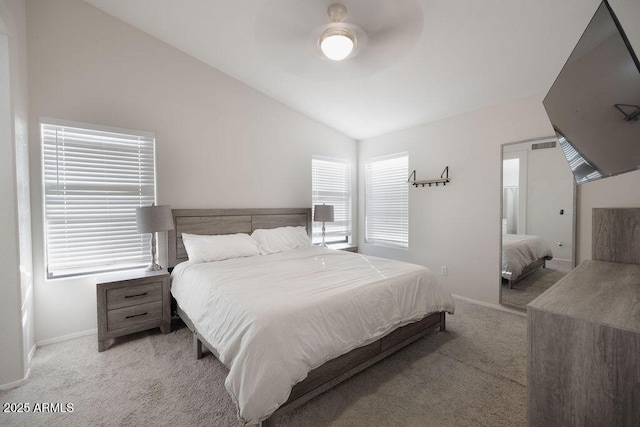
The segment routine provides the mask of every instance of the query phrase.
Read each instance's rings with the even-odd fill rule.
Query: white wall
[[[364,244],[364,228],[358,231],[361,252],[419,263],[439,274],[441,265],[448,265],[448,276],[438,278],[452,293],[495,304],[499,301],[500,217],[500,165],[501,159],[500,144],[552,135],[552,129],[542,105],[544,94],[487,108],[364,141],[360,144],[359,164],[372,157],[403,151],[409,151],[410,170],[417,169],[418,179],[438,177],[444,166],[450,166],[451,185],[444,187],[410,189],[409,214],[410,227],[409,250],[391,249]],[[595,207],[640,206],[640,170],[623,175],[578,186],[577,239],[579,261],[591,258],[591,209]],[[637,54],[640,50],[640,1],[610,0],[611,4]],[[364,225],[364,187],[361,173],[359,191],[359,223]],[[575,7],[589,7],[596,11],[599,0],[589,0],[590,5],[580,4]]]
[[[409,152],[409,171],[416,170],[419,180],[439,177],[445,166],[449,166],[449,174],[453,181],[445,187],[409,187],[409,250],[393,249],[364,243],[364,226],[359,229],[359,246],[362,253],[389,257],[424,265],[439,275],[441,266],[448,266],[448,276],[438,276],[441,283],[452,293],[494,304],[499,300],[501,214],[500,210],[501,176],[501,144],[550,135],[552,130],[541,103],[541,95],[446,119],[364,141],[359,146],[359,163],[361,167],[368,158],[404,151]],[[361,172],[359,195],[359,224],[364,224],[364,180]]]
[[[28,195],[29,191],[27,160],[27,94],[26,27],[25,2],[20,0],[10,1],[0,0],[0,144],[3,154],[0,158],[0,198],[2,202],[0,213],[0,269],[4,275],[0,285],[0,299],[2,306],[0,317],[0,388],[17,385],[28,375],[28,356],[34,344],[33,333],[31,265],[30,232]]]
[[[48,117],[155,132],[157,144],[158,201],[176,208],[311,207],[311,159],[314,154],[351,160],[355,166],[357,158],[356,142],[256,91],[216,70],[79,0],[36,0],[28,2],[29,78],[31,127],[30,131],[36,298],[36,336],[39,343],[96,328],[95,277],[49,281],[44,280],[42,209],[38,118]],[[354,168],[354,195],[357,189]]]

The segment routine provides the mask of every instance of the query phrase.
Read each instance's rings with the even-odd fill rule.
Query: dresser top
[[[630,330],[640,333],[640,265],[588,260],[584,262],[529,304],[527,310],[541,310],[614,327]]]

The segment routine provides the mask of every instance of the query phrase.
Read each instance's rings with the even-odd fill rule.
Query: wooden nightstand
[[[97,312],[98,334],[98,351],[107,350],[109,339],[156,327],[160,327],[163,334],[169,333],[171,329],[171,319],[170,276],[164,269],[156,272],[137,271],[104,276],[97,284]]]

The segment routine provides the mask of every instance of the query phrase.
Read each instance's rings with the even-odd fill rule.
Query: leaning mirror
[[[512,308],[525,311],[526,305],[556,282],[574,267],[575,185],[560,145],[555,137],[548,137],[502,145],[502,224],[501,303]]]

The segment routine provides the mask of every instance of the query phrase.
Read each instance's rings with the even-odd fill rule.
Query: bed
[[[239,209],[235,210],[173,210],[175,230],[169,235],[169,263],[172,268],[172,293],[176,300],[178,314],[193,333],[195,357],[202,358],[203,346],[216,356],[230,371],[224,384],[238,407],[238,418],[246,424],[272,425],[276,416],[300,405],[435,329],[445,330],[445,312],[454,313],[454,304],[451,295],[439,287],[433,273],[421,266],[318,247],[306,247],[281,253],[229,259],[217,262],[199,263],[188,261],[182,237],[183,233],[202,234],[250,233],[257,229],[272,229],[285,226],[304,226],[308,236],[311,226],[311,209]]]
[[[540,268],[544,268],[546,261],[552,259],[553,254],[547,243],[540,236],[530,235],[502,234],[502,276],[507,282],[510,289],[517,282]]]

